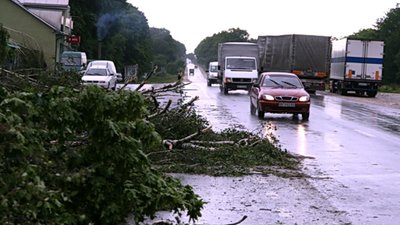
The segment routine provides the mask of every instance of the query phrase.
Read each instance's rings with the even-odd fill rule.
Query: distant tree
[[[223,31],[206,38],[202,40],[195,50],[195,54],[199,63],[205,66],[211,61],[216,61],[217,59],[218,48],[218,44],[224,42],[240,42],[249,41],[249,35],[247,31],[236,28],[232,28],[227,31]]]
[[[384,83],[389,84],[394,84],[392,83],[400,84],[400,22],[400,8],[393,8],[387,13],[385,17],[378,19],[376,26],[379,34],[378,38],[385,41],[385,49],[383,79]]]
[[[172,74],[177,74],[179,70],[180,70],[184,67],[186,50],[185,46],[181,43],[173,39],[173,38],[168,30],[164,28],[150,28],[150,34],[152,42],[152,48],[154,56],[154,62],[152,63],[159,65],[160,69],[165,73]]]
[[[78,49],[79,50],[87,52],[89,59],[100,59],[98,52],[99,42],[101,40],[101,58],[112,60],[116,63],[117,68],[120,72],[125,65],[138,64],[140,72],[145,72],[150,70],[153,57],[151,49],[151,38],[149,32],[149,28],[147,20],[143,13],[135,7],[123,0],[103,0],[99,1],[93,0],[70,0],[71,10],[71,14],[74,20],[74,34],[82,36],[82,42]]]
[[[379,38],[379,34],[377,29],[369,28],[367,29],[363,29],[349,36],[349,38],[365,39],[368,40],[375,40]]]
[[[96,32],[96,22],[101,9],[101,5],[100,1],[96,0],[70,0],[69,2],[71,10],[71,14],[74,24],[73,34],[81,36],[81,42],[77,49],[81,51],[85,51],[89,59],[97,59],[98,50],[98,42]]]

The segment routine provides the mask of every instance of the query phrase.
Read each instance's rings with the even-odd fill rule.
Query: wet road
[[[344,97],[328,93],[318,93],[312,97],[312,105],[309,121],[302,121],[300,117],[294,119],[291,115],[267,114],[263,120],[250,114],[249,97],[246,91],[232,91],[227,95],[221,95],[218,84],[207,88],[205,76],[200,70],[196,70],[195,75],[188,78],[193,82],[184,90],[187,98],[199,96],[199,100],[195,103],[197,112],[207,118],[215,130],[219,130],[230,127],[242,128],[262,134],[272,132],[278,139],[281,146],[291,152],[314,158],[304,160],[304,171],[314,178],[308,180],[324,195],[331,204],[341,211],[345,211],[352,224],[400,224],[400,108],[381,106],[377,104],[366,104],[370,101],[380,101],[379,97],[365,101],[364,98],[348,96]],[[272,125],[276,130],[267,129]]]

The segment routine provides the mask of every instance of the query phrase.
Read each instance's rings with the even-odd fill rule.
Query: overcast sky
[[[396,3],[400,0],[304,0],[129,0],[127,1],[144,13],[148,21],[150,27],[164,28],[170,31],[173,38],[186,46],[187,53],[191,53],[204,38],[231,28],[239,28],[248,32],[251,38],[256,38],[261,35],[304,34],[330,36],[340,38],[366,28],[372,28],[378,18],[384,17],[389,10],[396,7]]]

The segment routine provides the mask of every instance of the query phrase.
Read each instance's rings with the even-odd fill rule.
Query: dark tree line
[[[231,41],[234,42],[249,41],[249,35],[247,31],[236,28],[232,28],[227,31],[222,31],[218,33],[213,35],[202,40],[195,50],[195,54],[197,58],[197,63],[201,64],[205,66],[211,61],[217,61],[217,57],[218,43]]]
[[[100,58],[113,60],[120,71],[122,70],[125,65],[139,64],[139,73],[149,72],[154,64],[159,65],[159,68],[166,73],[172,74],[176,73],[184,65],[184,61],[186,49],[184,45],[173,39],[168,30],[149,27],[148,22],[144,14],[125,0],[70,0],[71,14],[74,21],[74,35],[80,35],[82,41],[78,49],[87,53],[89,59],[96,59]]]

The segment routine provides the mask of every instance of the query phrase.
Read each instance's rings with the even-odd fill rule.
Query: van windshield
[[[218,66],[216,65],[211,65],[209,69],[210,72],[218,72]]]
[[[61,59],[61,63],[65,66],[75,66],[79,65],[80,67],[81,63],[81,59],[80,56],[74,55],[63,55]]]
[[[233,58],[228,58],[227,60],[227,64],[226,68],[229,69],[244,69],[249,70],[247,69],[254,70],[256,69],[256,64],[254,59]]]

